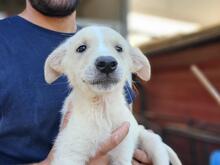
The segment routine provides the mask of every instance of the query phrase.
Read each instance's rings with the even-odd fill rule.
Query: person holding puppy
[[[26,0],[26,8],[19,16],[10,17],[0,21],[0,91],[0,164],[26,164],[32,162],[39,165],[49,165],[53,157],[53,150],[52,148],[53,142],[59,130],[60,112],[63,100],[69,94],[68,84],[64,76],[62,77],[51,86],[49,86],[45,83],[43,73],[43,66],[46,58],[58,45],[76,33],[79,27],[76,24],[76,10],[79,0]],[[89,165],[105,165],[109,164],[108,160],[107,153],[117,146],[126,136],[129,130],[129,123],[125,123],[112,133],[111,137],[104,142],[97,153],[95,157],[91,158]],[[133,165],[148,164],[149,159],[143,151],[137,149],[134,155]],[[132,102],[132,91],[127,83],[124,87],[128,104]],[[65,129],[65,126],[68,121],[68,114],[62,125],[61,129]]]

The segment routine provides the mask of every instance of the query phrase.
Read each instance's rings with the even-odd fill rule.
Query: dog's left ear
[[[53,82],[63,74],[62,60],[66,53],[65,47],[66,46],[62,45],[57,48],[50,54],[46,60],[44,67],[44,76],[47,83],[50,84]]]
[[[151,67],[149,62],[147,58],[140,50],[141,49],[135,48],[131,48],[131,55],[133,64],[132,69],[132,73],[134,73],[138,75],[138,77],[139,77],[144,80],[147,81],[150,79],[151,75]]]

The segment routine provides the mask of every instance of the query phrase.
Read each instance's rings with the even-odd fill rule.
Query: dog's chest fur
[[[68,105],[70,101],[74,104],[71,110],[72,114],[66,127],[59,135],[56,141],[56,144],[59,157],[62,155],[69,156],[70,161],[77,154],[82,154],[85,160],[87,161],[89,157],[94,156],[98,148],[103,141],[111,135],[112,131],[121,125],[124,121],[129,121],[131,126],[130,128],[128,137],[131,137],[128,139],[132,139],[131,143],[132,151],[137,139],[137,128],[138,126],[136,121],[127,106],[122,92],[119,91],[104,97],[95,97],[91,99],[84,97],[79,91],[74,91],[67,97],[64,106],[64,112]]]

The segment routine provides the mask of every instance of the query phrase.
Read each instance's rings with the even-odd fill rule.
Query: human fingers
[[[114,148],[122,142],[123,140],[127,135],[129,130],[130,124],[128,122],[124,122],[121,126],[114,131],[113,132],[111,136],[102,144],[96,155],[96,156],[101,155],[105,155]]]
[[[65,115],[61,124],[60,130],[61,129],[62,130],[66,127],[70,117],[72,113],[71,111],[67,111]]]
[[[138,149],[136,149],[134,153],[133,158],[138,161],[144,163],[150,163],[150,159],[146,153],[142,150]]]
[[[141,163],[137,162],[139,161],[133,160],[132,161],[132,165],[141,165]]]
[[[132,160],[132,165],[153,165],[150,163],[142,163],[135,160]]]
[[[109,159],[107,155],[103,156],[97,156],[90,159],[87,165],[109,165]]]
[[[66,127],[70,117],[71,116],[73,107],[72,102],[69,101],[66,107],[66,111],[67,110],[65,114],[64,112],[64,115],[61,125],[60,129],[62,130]]]

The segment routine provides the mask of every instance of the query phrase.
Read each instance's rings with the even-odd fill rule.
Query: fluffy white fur
[[[66,99],[62,111],[64,117],[67,106],[71,103],[74,107],[68,110],[73,112],[65,129],[60,132],[55,142],[55,156],[52,165],[85,165],[90,158],[94,156],[101,143],[110,136],[113,130],[120,126],[123,122],[128,121],[130,124],[129,132],[123,142],[109,153],[111,160],[111,165],[131,165],[132,157],[135,149],[139,144],[152,160],[154,165],[169,165],[170,160],[173,165],[182,165],[174,151],[162,142],[160,137],[154,133],[146,130],[141,126],[139,126],[128,107],[123,94],[123,87],[131,72],[135,73],[141,78],[146,81],[150,79],[150,65],[146,57],[142,54],[140,50],[131,47],[123,37],[112,29],[105,27],[91,26],[93,27],[87,27],[81,30],[75,35],[66,41],[53,52],[49,56],[45,64],[45,78],[48,83],[55,81],[61,74],[65,74],[68,78],[70,85],[75,88]],[[103,76],[95,67],[95,60],[101,56],[112,56],[118,63],[117,69],[111,74],[118,82],[104,87],[101,81]],[[76,51],[80,45],[86,45],[87,49],[81,53]],[[117,52],[114,46],[120,46],[124,50],[121,52]],[[97,78],[101,82],[97,84],[93,84]]]

